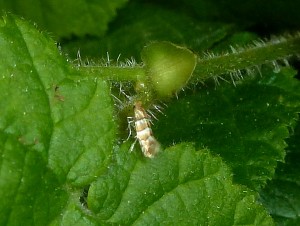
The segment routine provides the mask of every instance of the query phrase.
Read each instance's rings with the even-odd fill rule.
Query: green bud
[[[142,55],[141,54],[142,59],[145,64],[146,71],[146,75],[149,80],[149,82],[158,97],[163,98],[171,97],[183,87],[184,87],[191,76],[193,72],[196,65],[197,60],[196,55],[186,48],[178,46],[169,42],[154,42],[143,48]]]

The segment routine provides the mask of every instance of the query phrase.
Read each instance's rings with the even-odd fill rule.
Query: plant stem
[[[224,74],[229,74],[234,73],[244,69],[250,69],[259,66],[263,64],[276,62],[276,60],[283,60],[291,56],[300,54],[300,34],[295,35],[297,36],[280,37],[267,42],[262,41],[258,42],[254,42],[254,45],[244,48],[240,48],[236,49],[232,48],[232,52],[227,54],[214,56],[213,54],[204,58],[199,58],[194,73],[191,83],[192,82],[202,81],[212,77],[218,76]]]
[[[229,76],[242,70],[257,68],[263,64],[274,63],[278,60],[284,60],[293,55],[300,55],[300,33],[294,36],[279,37],[274,38],[267,42],[261,41],[254,41],[253,45],[242,48],[232,49],[232,52],[221,55],[207,54],[209,56],[201,57],[203,58],[198,57],[197,64],[192,77],[189,83],[194,83],[216,77],[222,75]],[[144,67],[138,64],[129,67],[113,66],[94,66],[80,67],[80,70],[85,71],[87,75],[91,75],[105,79],[118,82],[124,82],[128,81],[130,82],[143,81],[146,77],[146,72]]]
[[[100,77],[103,79],[111,80],[112,81],[121,82],[128,81],[135,82],[140,78],[144,78],[145,76],[145,71],[143,67],[137,65],[133,67],[128,67],[108,66],[94,66],[80,67],[80,70],[84,71],[88,76],[91,76],[91,74],[96,77]]]

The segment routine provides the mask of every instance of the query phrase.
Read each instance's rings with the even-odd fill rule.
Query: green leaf
[[[234,47],[236,48],[239,46],[245,46],[253,44],[253,40],[258,40],[259,38],[259,36],[254,33],[244,31],[242,32],[236,32],[234,33],[230,36],[220,42],[216,45],[214,46],[213,51],[214,52],[220,53],[225,52],[232,52],[232,49],[230,48]]]
[[[285,164],[281,163],[276,171],[275,179],[269,182],[266,187],[261,193],[261,200],[268,209],[271,214],[278,224],[279,225],[298,225],[300,221],[300,173],[299,175],[300,168],[299,164],[300,156],[300,143],[299,139],[300,133],[300,125],[299,121],[297,126],[292,137],[287,140],[289,145],[287,155],[285,160]]]
[[[1,129],[0,138],[1,136],[0,152],[1,156],[0,163],[1,167],[0,176],[0,195],[1,199],[0,210],[0,225],[20,225],[21,221],[23,225],[33,225],[34,221],[38,225],[45,225],[55,217],[62,212],[64,203],[66,203],[68,195],[66,191],[60,187],[56,178],[46,167],[46,162],[41,153],[28,145],[24,145],[16,139],[16,136],[8,134]]]
[[[106,166],[111,156],[114,138],[116,133],[113,117],[113,111],[108,84],[100,79],[88,78],[69,66],[59,53],[53,41],[48,37],[38,32],[35,28],[24,21],[9,15],[0,20],[0,67],[1,74],[0,81],[0,176],[0,225],[28,225],[46,225],[59,215],[63,210],[69,199],[74,200],[73,193],[77,194],[79,190],[97,177]],[[77,205],[80,205],[78,197]]]
[[[155,225],[159,224],[172,225],[273,225],[272,220],[260,205],[255,202],[255,194],[244,187],[232,184],[230,171],[219,157],[214,157],[206,150],[195,151],[194,145],[183,143],[165,150],[154,159],[145,159],[141,160],[128,151],[128,145],[123,145],[117,152],[115,163],[110,166],[107,172],[91,185],[88,198],[88,203],[91,210],[96,213],[99,218],[106,219],[108,223],[126,225]]]
[[[300,18],[297,10],[300,6],[300,2],[291,0],[281,1],[272,0],[267,2],[265,1],[255,0],[244,2],[237,0],[224,1],[212,0],[180,0],[175,2],[177,7],[177,9],[196,16],[200,20],[212,21],[232,22],[240,25],[241,26],[257,25],[260,32],[264,32],[267,30],[285,30],[288,28],[300,28],[297,22]],[[167,7],[174,7],[174,2],[171,0],[164,1],[163,3],[157,0],[153,0]]]
[[[244,80],[235,87],[225,83],[223,81],[219,87],[208,86],[198,90],[197,93],[191,92],[186,92],[183,97],[169,105],[165,112],[166,117],[160,117],[160,119],[156,124],[155,133],[158,139],[163,145],[168,146],[175,142],[184,141],[194,141],[201,147],[207,147],[213,152],[220,154],[224,159],[233,169],[235,181],[253,188],[257,189],[263,186],[267,180],[272,178],[278,161],[284,161],[286,143],[283,140],[289,136],[288,128],[293,127],[297,118],[296,112],[299,112],[300,102],[299,94],[293,91],[299,90],[299,82],[293,78],[295,71],[290,68],[283,68],[280,73],[275,73],[268,69],[262,71],[262,78],[248,79]]]
[[[102,35],[106,32],[108,23],[115,17],[116,11],[117,9],[122,7],[128,0],[101,1],[101,2],[94,1],[92,2],[84,0],[77,1],[67,0],[63,1],[55,0],[38,1],[40,0],[22,1],[11,0],[13,1],[0,1],[0,7],[1,9],[24,17],[29,20],[31,20],[47,31],[55,32],[53,33],[59,37],[69,37],[72,35],[80,36],[91,35],[95,35],[97,36]]]
[[[115,20],[112,28],[108,34],[100,40],[90,39],[75,40],[74,42],[67,43],[63,46],[68,53],[75,59],[79,48],[82,56],[101,57],[106,57],[108,52],[111,59],[117,59],[121,53],[120,59],[124,59],[133,57],[140,62],[140,54],[144,46],[153,41],[168,41],[188,48],[200,53],[208,49],[228,36],[234,28],[233,24],[228,24],[220,22],[202,21],[198,21],[189,16],[182,14],[178,15],[178,12],[150,4],[144,4],[132,2],[121,10],[118,16]]]
[[[284,19],[274,21],[264,4],[256,1],[242,5],[235,1],[218,3],[213,1],[180,1],[180,3],[132,1],[119,11],[114,21],[116,10],[122,7],[126,0],[111,2],[76,2],[0,1],[1,9],[21,14],[39,26],[51,32],[62,41],[61,50],[65,51],[67,42],[73,54],[70,62],[85,65],[84,57],[74,61],[79,48],[83,56],[96,56],[107,55],[107,59],[100,66],[91,61],[95,67],[72,68],[57,49],[53,40],[25,22],[12,16],[5,16],[0,22],[0,185],[0,225],[83,225],[146,224],[259,225],[275,225],[264,207],[257,203],[257,193],[248,188],[259,190],[270,180],[261,195],[263,203],[279,225],[299,225],[299,193],[298,141],[299,132],[295,131],[295,137],[288,141],[298,118],[299,106],[299,82],[292,78],[297,72],[287,67],[278,72],[279,58],[287,63],[288,57],[298,52],[299,35],[276,36],[270,43],[270,48],[265,48],[267,43],[259,42],[254,45],[260,47],[248,54],[241,54],[243,47],[229,50],[228,45],[244,45],[261,34],[268,37],[283,27],[286,32],[294,23],[299,29],[297,7],[292,7],[290,2],[277,4],[273,1],[268,2],[276,16]],[[132,103],[142,94],[134,92],[136,80],[145,76],[144,65],[137,65],[133,59],[127,61],[127,65],[120,61],[133,55],[139,62],[141,49],[152,41],[169,41],[190,49],[200,57],[203,51],[208,51],[204,58],[216,68],[210,76],[217,78],[227,72],[232,76],[248,75],[251,69],[267,62],[275,66],[275,72],[266,67],[261,72],[261,77],[236,81],[236,88],[221,81],[217,87],[210,81],[186,89],[178,99],[168,103],[169,108],[161,111],[167,116],[160,116],[159,122],[154,121],[153,135],[167,148],[158,154],[157,158],[145,159],[140,150],[129,153],[129,143],[120,145],[120,137],[128,131],[126,117],[132,110]],[[110,94],[111,90],[117,101],[118,93],[127,93],[115,104],[121,109],[114,109]],[[285,155],[286,141],[288,145],[286,163],[281,163]],[[218,61],[211,61],[221,55],[225,68]],[[271,30],[266,28],[281,23],[281,27]],[[194,145],[181,141],[193,141]],[[149,100],[144,106],[148,110]],[[273,175],[279,161],[277,173]]]

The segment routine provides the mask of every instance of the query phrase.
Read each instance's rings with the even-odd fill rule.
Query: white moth
[[[153,158],[158,151],[159,153],[160,147],[160,145],[153,135],[150,122],[150,118],[143,107],[142,106],[142,102],[140,101],[136,101],[134,107],[134,119],[135,123],[136,137],[139,142],[140,145],[143,153],[145,157]]]

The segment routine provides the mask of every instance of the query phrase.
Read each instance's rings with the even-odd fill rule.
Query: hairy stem
[[[232,51],[229,53],[218,55],[209,53],[204,57],[198,57],[197,64],[192,77],[189,83],[193,83],[224,75],[223,77],[228,76],[232,77],[233,73],[240,73],[241,70],[252,70],[264,64],[272,63],[276,64],[276,60],[285,60],[291,56],[300,54],[300,32],[294,36],[279,37],[273,38],[269,41],[254,41],[252,45],[242,48],[238,48],[236,49],[232,47]],[[113,81],[119,82],[123,82],[127,81],[132,82],[143,81],[146,77],[146,71],[144,67],[138,64],[127,67],[117,66],[96,66],[80,67],[80,70],[88,71],[87,74]]]
[[[300,52],[300,34],[295,35],[297,36],[292,36],[275,38],[267,42],[262,41],[258,42],[254,42],[252,46],[244,48],[240,48],[236,49],[232,48],[232,52],[227,54],[214,56],[213,54],[208,54],[208,56],[204,58],[199,58],[194,73],[194,75],[191,82],[200,81],[206,80],[206,79],[224,74],[229,74],[234,73],[244,69],[249,69],[268,63],[276,62],[276,60],[280,60],[285,59],[293,55],[298,55]]]
[[[145,71],[143,67],[137,65],[133,67],[129,67],[109,66],[94,66],[80,67],[80,70],[85,71],[88,76],[92,75],[96,77],[100,77],[109,80],[119,82],[129,81],[134,82],[140,79],[145,77]]]

